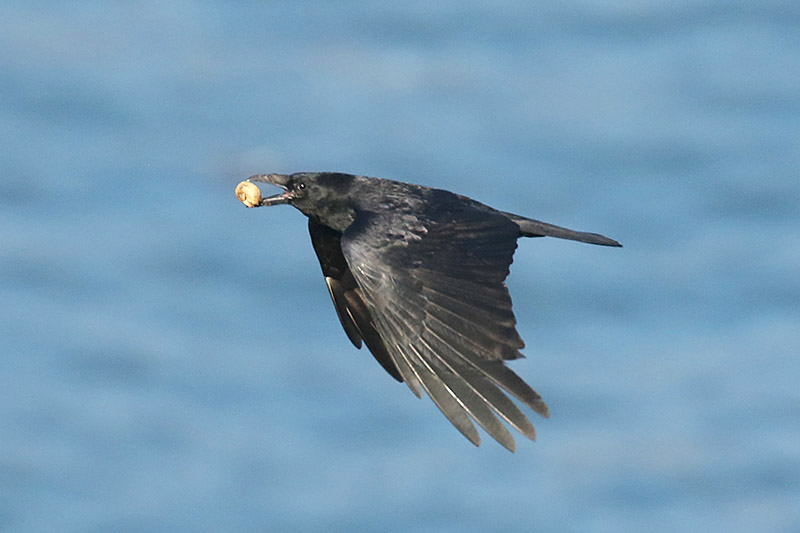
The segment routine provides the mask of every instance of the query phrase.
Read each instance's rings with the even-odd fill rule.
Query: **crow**
[[[331,172],[304,172],[289,174],[257,174],[237,185],[236,196],[248,207],[290,204],[307,216],[312,244],[320,263],[331,298],[348,339],[359,349],[363,343],[392,378],[405,383],[418,398],[423,389],[451,423],[477,447],[481,440],[472,420],[512,453],[517,445],[499,417],[532,441],[537,437],[532,423],[507,394],[511,395],[547,419],[550,410],[539,394],[508,367],[506,361],[521,358],[524,344],[516,329],[511,299],[505,282],[519,238],[548,236],[607,246],[621,247],[617,241],[595,233],[579,232],[499,210],[453,192],[391,180]],[[257,181],[282,187],[283,192],[263,199]]]

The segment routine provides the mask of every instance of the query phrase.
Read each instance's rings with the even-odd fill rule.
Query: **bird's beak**
[[[276,174],[260,174],[258,175],[254,175],[245,180],[248,182],[261,182],[279,186],[283,188],[285,192],[264,198],[260,200],[259,206],[269,206],[289,203],[292,199],[292,195],[287,189],[290,177],[288,175]]]

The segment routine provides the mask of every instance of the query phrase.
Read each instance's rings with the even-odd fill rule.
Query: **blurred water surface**
[[[187,2],[5,2],[0,29],[0,531],[407,531],[797,531],[800,527],[800,98],[800,6],[794,2],[579,2],[563,6],[537,2]],[[366,351],[353,350],[335,318],[300,214],[292,209],[245,210],[232,195],[236,181],[258,171],[335,170],[393,178],[455,190],[500,208],[618,238],[622,251],[547,239],[521,240],[509,281],[528,358],[512,366],[548,400],[553,418],[536,422],[540,438],[510,454],[488,439],[476,450],[452,428],[427,399],[420,402],[383,372]]]

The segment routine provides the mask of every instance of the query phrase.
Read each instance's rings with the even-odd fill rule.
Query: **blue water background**
[[[0,531],[800,531],[800,4],[792,1],[468,2],[234,2],[185,0],[176,2],[4,2],[0,24]],[[288,207],[247,211],[232,195],[236,182],[252,173],[333,170],[399,179],[454,190],[499,208],[619,239],[626,248],[612,249],[550,239],[522,239],[508,280],[528,358],[512,366],[547,399],[552,419],[535,419],[539,437],[510,454],[488,438],[476,449],[458,434],[427,399],[417,400],[344,336],[328,298],[301,214]]]

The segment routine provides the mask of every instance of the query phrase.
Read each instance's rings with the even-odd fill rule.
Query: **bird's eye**
[[[306,187],[307,186],[303,183],[299,183],[296,185],[296,189],[299,190],[304,190]]]

